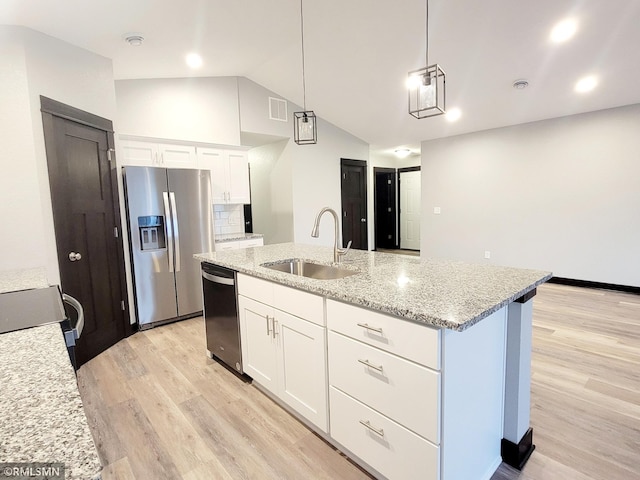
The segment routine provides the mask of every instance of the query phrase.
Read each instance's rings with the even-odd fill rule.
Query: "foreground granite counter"
[[[357,270],[359,274],[336,280],[317,280],[276,271],[266,268],[262,265],[296,258],[324,264],[332,264],[333,248],[286,243],[240,250],[204,253],[193,255],[198,260],[228,268],[250,275],[321,295],[337,300],[369,308],[433,326],[462,331],[508,304],[530,292],[551,278],[552,273],[543,271],[475,264],[384,253],[355,250],[350,250],[340,267]]]
[[[55,323],[6,333],[0,335],[0,423],[2,430],[0,437],[0,462],[56,462],[65,464],[65,476],[67,480],[100,478],[102,467],[90,432],[77,386],[75,373],[70,362],[60,325]],[[48,287],[44,268],[0,273],[0,292]]]

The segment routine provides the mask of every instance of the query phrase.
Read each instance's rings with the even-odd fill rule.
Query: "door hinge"
[[[111,161],[112,163],[113,159],[112,153],[115,153],[115,149],[111,148],[110,148],[108,149],[107,150],[107,158],[110,163]]]
[[[346,173],[343,173],[342,176],[343,180],[346,180]]]
[[[388,185],[391,185],[392,183],[392,182],[389,178],[388,180]]]
[[[125,301],[123,300],[121,300],[121,310],[124,311],[125,311]]]
[[[117,226],[115,226],[114,229],[114,237],[117,238],[119,237],[119,231]]]
[[[344,211],[343,214],[343,215],[346,219],[347,215],[347,211]]]

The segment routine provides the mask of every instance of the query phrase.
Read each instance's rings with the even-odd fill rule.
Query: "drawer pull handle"
[[[368,330],[373,331],[379,334],[382,334],[383,332],[382,328],[380,328],[372,327],[365,323],[357,323],[357,326],[359,326]]]
[[[359,420],[360,425],[361,424],[374,433],[380,436],[380,437],[384,437],[384,431],[381,427],[380,429],[373,427],[370,423],[370,421]]]
[[[364,360],[358,359],[358,362],[365,365],[366,366],[375,370],[382,373],[383,371],[383,367],[382,365],[378,366],[371,364],[368,360]]]

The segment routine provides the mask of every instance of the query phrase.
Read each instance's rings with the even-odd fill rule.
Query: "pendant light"
[[[303,94],[303,111],[299,112],[294,112],[294,139],[295,143],[302,145],[317,143],[317,119],[314,112],[306,109],[306,95],[305,72],[304,45],[304,33],[303,10],[302,0],[300,0],[300,13],[302,60],[302,72]]]
[[[416,118],[420,119],[440,115],[446,113],[445,73],[438,64],[429,65],[429,15],[428,0],[426,0],[426,67],[409,72],[408,76],[407,85],[409,93],[409,113]]]

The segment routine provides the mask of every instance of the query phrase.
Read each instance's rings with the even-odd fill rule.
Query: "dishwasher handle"
[[[84,310],[81,304],[78,300],[71,296],[63,293],[62,295],[63,301],[75,309],[78,315],[76,325],[72,330],[75,341],[80,338],[84,325]]]
[[[233,278],[227,278],[216,275],[211,274],[204,271],[202,271],[202,277],[205,279],[215,283],[232,286],[236,283],[235,282]]]

